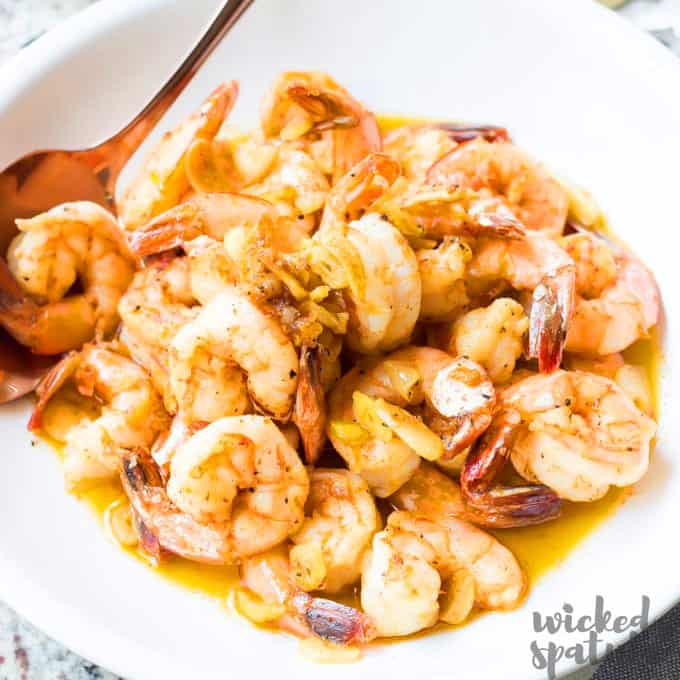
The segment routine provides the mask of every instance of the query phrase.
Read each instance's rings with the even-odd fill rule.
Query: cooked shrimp
[[[538,359],[539,369],[543,372],[550,372],[560,365],[564,343],[569,323],[572,316],[575,280],[575,265],[569,255],[553,241],[541,233],[528,231],[523,237],[515,239],[500,238],[480,239],[473,249],[473,257],[468,266],[468,286],[472,283],[505,281],[517,290],[533,292],[530,305],[528,355]]]
[[[282,214],[295,217],[311,215],[323,208],[330,186],[328,181],[314,160],[304,151],[285,144],[278,148],[276,160],[266,175],[256,183],[248,185],[242,190],[244,194],[261,197],[276,205]]]
[[[496,236],[508,238],[517,238],[523,235],[524,227],[500,199],[493,197],[485,197],[469,189],[457,187],[447,187],[428,185],[410,185],[401,181],[396,182],[392,190],[376,204],[375,209],[384,213],[406,234],[434,239],[440,239],[450,236]]]
[[[526,579],[512,553],[493,537],[468,523],[451,517],[441,517],[433,521],[415,513],[396,511],[389,516],[386,529],[374,535],[372,549],[365,557],[362,570],[361,600],[363,609],[374,621],[378,635],[383,637],[407,635],[432,626],[440,619],[455,624],[466,619],[473,606],[488,609],[511,609],[519,604],[526,588]]]
[[[297,388],[298,357],[291,341],[283,331],[277,320],[263,311],[235,286],[218,293],[201,311],[195,320],[183,326],[175,336],[170,349],[170,384],[179,410],[187,420],[211,421],[225,415],[239,415],[248,410],[250,402],[265,413],[284,420],[291,415]],[[206,390],[206,378],[210,391]]]
[[[484,367],[495,384],[503,383],[509,380],[515,368],[516,362],[523,352],[523,338],[529,327],[529,321],[521,305],[510,298],[498,298],[488,306],[472,310],[459,317],[452,326],[445,349],[454,355],[466,356]]]
[[[522,504],[515,495],[512,504],[493,506],[489,504],[483,508],[468,502],[458,483],[447,474],[441,471],[439,462],[435,465],[423,461],[408,481],[390,498],[390,502],[398,509],[408,511],[435,521],[452,518],[469,522],[475,525],[497,529],[524,526],[536,523],[537,506],[535,502]],[[550,497],[550,508],[554,510],[554,500]]]
[[[321,234],[333,227],[343,229],[351,221],[359,218],[392,186],[399,176],[400,172],[400,165],[387,154],[372,153],[352,168],[334,184],[328,195],[324,210],[320,227]]]
[[[87,482],[116,477],[119,469],[121,457],[133,449],[150,447],[157,435],[169,425],[169,420],[162,406],[161,400],[145,371],[130,360],[107,348],[87,344],[81,352],[69,354],[51,370],[38,390],[39,400],[29,424],[30,429],[40,429],[43,412],[49,401],[67,381],[71,381],[81,394],[99,402],[101,406],[100,415],[93,419],[85,418],[65,433],[64,440],[64,474],[68,487],[75,487]]]
[[[373,212],[348,225],[346,237],[356,250],[362,263],[365,280],[363,292],[354,291],[350,288],[346,289],[349,317],[347,341],[350,348],[363,353],[385,352],[408,342],[419,316],[422,296],[422,289],[417,260],[407,241],[394,226]]]
[[[495,399],[493,386],[481,367],[464,358],[455,359],[442,351],[424,347],[411,347],[393,353],[382,360],[375,360],[356,366],[343,377],[329,395],[329,439],[351,469],[365,478],[374,494],[379,497],[389,496],[408,480],[418,466],[421,456],[434,460],[452,457],[464,450],[491,422]],[[407,412],[403,408],[417,408],[422,414],[425,424]],[[372,415],[379,420],[373,427],[370,422]]]
[[[443,321],[452,318],[469,303],[464,280],[467,264],[472,256],[471,250],[463,240],[454,237],[443,240],[437,247],[416,250],[422,287],[422,296],[420,316],[423,321]]]
[[[321,136],[319,141],[324,148],[320,153],[330,159],[326,171],[333,175],[335,181],[371,152],[380,151],[382,147],[382,140],[375,116],[367,110],[342,87],[326,74],[318,72],[286,72],[279,76],[264,102],[261,120],[262,129],[267,137],[279,136],[285,140]]]
[[[187,151],[195,139],[212,139],[218,131],[224,119],[229,113],[235,103],[238,93],[238,85],[234,80],[220,85],[208,98],[201,107],[172,131],[165,134],[155,148],[143,162],[141,168],[118,202],[118,209],[123,223],[127,229],[134,230],[144,225],[157,215],[179,203],[185,193],[189,190],[190,186],[184,167],[184,161]]]
[[[525,227],[532,230],[539,230],[552,237],[561,235],[565,225],[568,209],[568,197],[559,182],[524,152],[511,143],[503,142],[489,143],[480,138],[454,149],[431,167],[427,174],[427,181],[432,184],[472,189],[485,195],[501,198]]]
[[[648,468],[651,441],[657,429],[654,421],[639,410],[629,396],[611,380],[591,373],[560,370],[551,375],[536,375],[521,380],[502,391],[501,402],[504,408],[518,411],[522,420],[514,432],[507,435],[517,437],[510,447],[512,463],[522,476],[550,487],[562,498],[574,501],[593,501],[603,496],[611,486],[627,486],[639,480]]]
[[[261,416],[223,417],[200,430],[180,445],[171,457],[167,491],[162,485],[157,467],[150,455],[138,452],[125,458],[121,479],[132,506],[146,529],[156,540],[161,548],[190,560],[214,564],[233,564],[244,558],[270,549],[283,541],[301,525],[309,486],[308,476],[297,454],[271,420]]]
[[[291,550],[290,558],[294,568],[296,582],[305,590],[323,590],[329,593],[337,593],[360,578],[361,560],[380,524],[380,518],[373,498],[365,481],[358,475],[347,470],[317,468],[310,473],[310,491],[305,510],[305,519],[300,529],[292,538],[295,545]]]
[[[157,390],[162,394],[167,408],[172,408],[173,401],[169,386],[169,345],[181,327],[194,318],[200,310],[192,293],[190,259],[186,258],[165,257],[158,259],[136,274],[129,288],[120,300],[119,311],[122,321],[120,338],[134,360],[148,371]]]
[[[427,172],[434,163],[456,148],[460,144],[480,137],[488,141],[508,141],[508,134],[505,128],[488,125],[471,125],[441,122],[436,123],[410,124],[401,126],[390,131],[384,138],[384,151],[392,156],[400,162],[405,176],[411,180],[424,181]]]
[[[199,194],[171,208],[158,216],[132,235],[130,242],[133,250],[140,258],[181,247],[200,236],[206,236],[215,241],[222,241],[227,233],[238,227],[248,228],[257,225],[264,220],[273,220],[279,216],[273,204],[258,198],[227,193],[222,194]]]
[[[296,584],[285,547],[281,546],[266,553],[245,559],[240,566],[241,580],[249,593],[254,593],[257,599],[243,598],[237,593],[237,608],[257,623],[268,623],[303,638],[314,636],[339,645],[363,644],[375,638],[375,629],[369,617],[352,607],[309,595]],[[246,606],[239,606],[241,599],[246,599]]]
[[[651,417],[655,416],[655,400],[649,375],[644,365],[626,363],[622,354],[615,354],[591,357],[577,354],[566,356],[563,365],[563,369],[585,371],[606,377],[617,383],[628,395],[639,409]]]
[[[86,201],[63,204],[33,218],[16,220],[20,233],[11,243],[7,254],[9,271],[3,261],[0,276],[0,323],[20,342],[40,354],[55,354],[78,348],[88,340],[105,338],[113,332],[118,322],[117,304],[133,276],[134,262],[123,233],[112,215],[99,205]],[[68,295],[77,280],[83,292]]]
[[[653,275],[641,262],[622,248],[611,246],[594,234],[585,231],[565,237],[560,243],[576,262],[576,302],[567,337],[566,349],[573,352],[602,355],[612,354],[623,350],[641,337],[645,337],[653,326],[658,322],[660,314],[660,295]]]
[[[436,125],[406,125],[394,129],[385,136],[384,143],[384,151],[400,162],[405,176],[409,179],[416,180],[424,180],[427,170],[438,160],[458,146],[445,130]]]

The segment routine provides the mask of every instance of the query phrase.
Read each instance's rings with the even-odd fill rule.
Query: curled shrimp
[[[323,590],[329,593],[336,593],[359,580],[362,558],[380,524],[380,518],[373,498],[365,481],[358,475],[347,470],[318,468],[310,472],[310,490],[305,509],[305,519],[299,530],[292,538],[295,545],[291,550],[290,555],[297,583],[305,590]]]
[[[513,144],[505,142],[490,143],[482,139],[476,139],[453,150],[433,165],[427,173],[427,181],[431,184],[470,189],[488,196],[500,198],[526,228],[533,230],[539,230],[552,237],[561,235],[565,225],[568,211],[568,197],[559,182],[524,152]]]
[[[526,231],[522,237],[517,239],[497,238],[480,239],[473,249],[473,257],[467,266],[468,286],[471,280],[475,283],[504,281],[517,290],[531,292],[529,321],[528,356],[538,359],[540,372],[550,372],[560,365],[566,336],[573,310],[575,279],[575,266],[573,260],[560,246],[540,232]]]
[[[118,321],[117,306],[133,275],[134,263],[123,233],[112,215],[99,205],[84,201],[64,204],[32,218],[16,220],[20,233],[12,240],[7,255],[7,264],[0,262],[0,322],[16,340],[39,354],[56,354],[81,347],[87,341],[106,338],[114,331]],[[68,294],[76,281],[80,284],[83,292]]]
[[[441,521],[447,518],[462,520],[478,526],[494,529],[519,527],[534,523],[532,519],[531,508],[522,508],[516,505],[517,513],[506,512],[504,508],[497,509],[488,504],[484,507],[469,503],[459,484],[453,479],[439,469],[440,466],[423,461],[407,482],[390,498],[390,502],[398,509],[411,512],[435,521]]]
[[[419,315],[421,298],[421,284],[416,257],[404,236],[388,221],[376,213],[363,213],[393,182],[399,171],[398,164],[382,154],[372,154],[363,160],[335,185],[329,196],[319,230],[315,237],[316,265],[311,265],[331,288],[343,288],[349,315],[347,342],[353,350],[364,353],[388,351],[408,341]]]
[[[382,360],[376,360],[356,366],[341,379],[329,395],[329,439],[351,469],[365,478],[374,494],[379,497],[389,496],[408,480],[419,465],[421,456],[432,460],[451,458],[466,449],[491,422],[495,400],[493,386],[481,367],[462,357],[456,359],[439,350],[423,347],[412,347],[392,353]],[[410,408],[423,417],[423,423],[404,408]],[[380,421],[372,425],[369,418],[374,413]]]
[[[169,345],[181,327],[195,318],[199,310],[192,292],[190,258],[163,257],[157,259],[135,275],[128,289],[119,301],[119,311],[122,322],[120,338],[134,360],[148,371],[156,388],[163,396],[166,407],[171,408],[173,403],[169,382]]]
[[[561,370],[549,375],[535,375],[522,379],[503,390],[500,401],[505,412],[516,411],[522,419],[513,432],[509,430],[501,440],[492,441],[489,458],[495,458],[495,449],[507,445],[514,468],[525,478],[547,486],[561,498],[574,501],[592,501],[604,496],[610,486],[625,486],[635,483],[645,474],[649,462],[650,448],[656,429],[654,421],[639,410],[633,401],[617,384],[605,377],[586,372]]]
[[[314,637],[339,645],[364,644],[375,638],[375,629],[370,618],[355,608],[308,594],[296,584],[285,546],[281,546],[268,552],[245,559],[240,566],[241,579],[248,592],[253,593],[264,603],[264,607],[251,604],[250,609],[257,609],[257,618],[244,606],[239,607],[246,615],[260,623],[265,622],[303,638]],[[266,610],[263,617],[262,609]]]
[[[445,239],[434,248],[424,248],[416,251],[422,288],[422,296],[420,314],[421,321],[444,321],[454,317],[470,302],[465,285],[466,267],[472,256],[472,251],[462,239],[454,237]]]
[[[452,354],[466,356],[484,367],[495,384],[504,383],[510,380],[518,359],[523,355],[524,337],[529,327],[529,321],[522,306],[516,301],[510,298],[501,297],[494,300],[490,305],[471,310],[458,317],[443,337],[443,348]]]
[[[313,346],[303,345],[300,352],[300,359],[298,377],[298,383],[292,420],[299,430],[307,464],[314,464],[319,457],[326,441],[326,428],[327,414],[325,394],[322,378],[322,352],[319,346]]]
[[[125,457],[121,479],[132,506],[145,530],[162,549],[190,560],[213,564],[232,564],[244,558],[267,550],[279,544],[298,528],[303,518],[309,483],[306,471],[296,452],[271,420],[261,416],[247,415],[221,418],[195,433],[180,445],[171,457],[167,487],[163,486],[157,465],[148,453],[138,452]]]
[[[49,402],[66,383],[71,382],[80,394],[98,402],[101,411],[97,417],[83,419],[64,434],[64,475],[68,487],[76,487],[90,481],[116,477],[121,458],[134,449],[150,447],[158,434],[168,426],[168,419],[159,396],[145,371],[129,359],[107,348],[87,344],[81,352],[68,354],[47,375],[38,389],[39,399],[29,423],[29,430],[40,430],[42,419]]]
[[[173,338],[170,353],[170,385],[179,410],[188,421],[210,421],[225,415],[238,415],[247,411],[250,403],[269,415],[285,421],[291,414],[297,390],[298,356],[291,341],[282,329],[277,319],[267,314],[249,299],[248,295],[233,286],[221,292],[202,308],[196,319],[183,326]]]
[[[564,237],[561,242],[562,246],[573,259],[576,265],[576,302],[566,341],[567,351],[596,355],[607,355],[622,351],[638,339],[646,336],[660,318],[660,295],[653,275],[638,259],[622,248],[611,245],[593,233],[584,231]]]
[[[387,154],[377,153],[372,153],[354,166],[334,184],[328,195],[319,229],[321,233],[333,227],[342,229],[351,221],[360,218],[380,197],[384,195],[397,179],[401,171],[398,163]]]
[[[419,181],[424,180],[426,172],[434,163],[456,147],[457,143],[453,140],[445,130],[436,125],[425,124],[427,125],[407,125],[401,126],[389,132],[384,139],[384,151],[400,162],[404,175],[409,179]]]
[[[382,147],[382,139],[375,116],[368,111],[341,86],[326,74],[318,72],[286,72],[279,76],[265,100],[262,108],[261,125],[266,137],[280,137],[285,140],[317,137],[324,148],[322,154],[329,159],[327,171],[333,175],[335,181],[371,152],[380,151]]]
[[[258,181],[245,187],[242,192],[247,195],[258,196],[275,204],[281,213],[289,216],[302,217],[309,216],[323,208],[330,186],[328,180],[312,157],[301,149],[292,148],[292,145],[282,144],[278,149],[276,159],[265,176]]]
[[[258,225],[261,221],[278,217],[278,213],[272,204],[259,198],[229,193],[218,194],[210,193],[194,196],[159,215],[133,234],[130,239],[131,248],[138,257],[144,257],[182,247],[203,235],[215,241],[222,241],[227,233],[237,227],[247,228]]]
[[[389,132],[384,139],[384,150],[401,162],[406,178],[424,181],[427,172],[435,163],[462,143],[481,138],[489,142],[496,141],[509,141],[507,129],[491,125],[474,125],[440,122],[401,126]]]
[[[465,620],[474,606],[486,609],[511,609],[519,604],[526,589],[526,578],[512,553],[493,537],[469,523],[450,517],[424,518],[420,512],[395,511],[388,518],[386,528],[374,536],[371,550],[366,556],[363,563],[361,596],[362,608],[374,621],[378,635],[383,637],[407,635],[432,626],[439,620],[456,624]]]
[[[118,202],[119,214],[126,229],[134,230],[144,225],[157,215],[176,205],[189,190],[190,184],[185,171],[184,162],[189,147],[197,139],[212,139],[216,134],[235,103],[238,95],[238,85],[234,80],[218,86],[202,106],[173,130],[165,134],[157,145],[145,159],[140,170],[127,188]]]

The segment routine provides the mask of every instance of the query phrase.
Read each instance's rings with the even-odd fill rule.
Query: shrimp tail
[[[363,210],[377,200],[394,183],[401,172],[400,164],[387,154],[379,153],[371,153],[351,169],[347,182],[349,186],[345,195],[346,205],[346,212],[351,216]]]
[[[158,565],[164,557],[166,557],[169,553],[163,549],[157,536],[147,526],[136,511],[132,509],[133,524],[139,541],[139,545],[154,565]]]
[[[575,270],[573,266],[564,266],[555,273],[544,278],[534,291],[531,304],[528,346],[528,354],[530,358],[537,358],[540,373],[550,373],[556,370],[560,365],[567,334],[568,326],[574,306]]]
[[[313,634],[322,639],[339,645],[356,644],[364,644],[375,638],[376,634],[375,626],[369,617],[355,608],[322,598],[313,597],[306,593],[300,592],[293,597],[292,606],[298,615],[302,617]]]
[[[512,410],[500,412],[491,426],[471,451],[467,458],[460,477],[461,489],[471,521],[490,527],[507,528],[526,526],[546,522],[560,515],[562,502],[555,492],[543,485],[524,485],[517,487],[501,486],[497,481],[504,469],[518,433],[522,421],[519,412]]]
[[[489,142],[506,142],[511,141],[507,128],[493,125],[470,125],[441,122],[436,127],[447,132],[450,139],[460,144],[480,137]]]
[[[326,437],[325,430],[327,416],[325,400],[325,395],[321,381],[319,348],[305,345],[301,351],[296,399],[293,416],[293,421],[299,430],[303,445],[306,462],[311,465],[316,462],[324,446]]]
[[[50,370],[43,378],[36,388],[36,392],[38,400],[28,423],[28,431],[38,431],[42,426],[42,417],[48,403],[54,395],[75,372],[80,364],[81,353],[77,352],[71,352],[65,356],[55,365]]]

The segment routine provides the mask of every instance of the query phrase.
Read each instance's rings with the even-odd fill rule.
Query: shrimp
[[[408,179],[418,181],[424,180],[427,170],[438,160],[457,147],[457,143],[453,140],[445,130],[436,125],[405,125],[394,129],[385,136],[383,145],[384,151],[400,162],[404,174]]]
[[[266,137],[279,137],[285,140],[318,137],[323,149],[320,153],[329,159],[326,170],[333,175],[334,182],[369,153],[382,150],[382,139],[376,118],[327,74],[316,72],[285,72],[279,76],[263,104],[261,126]]]
[[[33,218],[16,220],[20,232],[11,243],[7,254],[8,264],[0,263],[0,322],[17,341],[39,354],[56,354],[81,347],[87,341],[106,338],[114,331],[118,322],[117,305],[134,274],[134,262],[123,233],[112,215],[95,203],[83,201],[63,204]],[[83,293],[68,294],[77,280],[81,285]]]
[[[566,356],[563,367],[568,370],[578,370],[597,374],[613,380],[626,392],[641,411],[652,417],[655,415],[655,401],[652,387],[647,370],[644,365],[626,363],[621,353],[593,357],[577,354]]]
[[[410,180],[423,181],[429,168],[460,144],[480,137],[488,141],[509,141],[508,134],[505,128],[489,125],[473,125],[439,122],[422,124],[404,125],[390,131],[384,138],[383,150],[401,163],[405,177]]]
[[[494,383],[504,383],[510,379],[515,368],[516,362],[523,352],[523,338],[529,327],[529,321],[521,305],[511,298],[497,298],[488,306],[472,310],[459,317],[452,325],[449,336],[443,349],[455,355],[464,355],[483,366]]]
[[[258,225],[263,221],[277,219],[278,213],[272,204],[259,198],[227,193],[222,194],[199,194],[159,215],[130,237],[131,248],[138,257],[144,257],[182,247],[193,240],[205,235],[215,241],[223,241],[227,233],[238,227],[249,228]]]
[[[496,455],[493,448],[499,449],[499,445],[508,447],[514,468],[525,478],[546,485],[562,498],[573,501],[593,501],[605,495],[610,486],[626,486],[637,482],[647,471],[651,445],[656,429],[655,422],[639,410],[631,398],[615,383],[607,378],[586,372],[561,370],[549,375],[535,375],[518,381],[501,392],[502,414],[515,410],[522,418],[500,438],[505,442],[496,441],[488,451],[487,468]]]
[[[492,384],[481,367],[465,358],[454,358],[439,350],[423,347],[411,347],[392,353],[382,360],[374,360],[356,366],[343,377],[329,395],[329,420],[328,435],[333,445],[354,472],[358,472],[368,483],[377,497],[388,497],[409,479],[419,465],[421,455],[431,460],[451,458],[467,448],[491,422],[495,401],[495,394]],[[405,411],[405,407],[415,408],[422,416],[424,423]],[[371,425],[371,414],[377,416],[380,424]]]
[[[259,182],[251,184],[242,189],[243,194],[260,197],[274,203],[282,214],[298,217],[311,215],[323,208],[330,186],[326,177],[313,159],[304,151],[285,144],[279,147],[276,159],[269,171]]]
[[[119,302],[119,313],[122,320],[120,339],[130,353],[133,359],[148,371],[156,388],[163,396],[166,408],[171,409],[173,402],[169,382],[169,345],[181,327],[195,318],[199,310],[191,288],[191,271],[189,258],[162,257],[156,260],[135,275],[130,286]]]
[[[476,139],[453,150],[434,164],[427,173],[427,181],[431,184],[470,189],[488,196],[500,198],[526,228],[541,231],[552,238],[561,235],[566,222],[569,201],[566,193],[558,181],[524,152],[511,143],[503,142],[490,143],[482,139]]]
[[[386,529],[374,535],[371,551],[363,558],[361,600],[363,609],[374,621],[378,636],[386,637],[407,635],[432,626],[439,620],[455,624],[465,620],[474,606],[486,609],[511,609],[518,606],[526,590],[526,578],[512,553],[493,537],[468,523],[451,517],[439,517],[435,520],[425,519],[420,512],[395,511],[388,517]]]
[[[306,590],[323,590],[329,593],[337,593],[360,578],[361,560],[380,524],[380,518],[373,498],[365,481],[358,475],[347,470],[318,468],[310,472],[310,491],[305,510],[306,517],[299,530],[291,539],[295,545],[290,551],[290,558],[298,585]]]
[[[311,596],[296,584],[284,545],[269,552],[245,559],[240,566],[241,579],[250,597],[240,599],[237,592],[237,606],[243,613],[259,623],[268,623],[303,638],[315,637],[339,645],[364,644],[375,638],[375,629],[370,618],[355,608],[322,598]],[[247,604],[238,606],[243,599]],[[256,601],[251,593],[255,594]]]
[[[512,508],[501,507],[491,508],[490,504],[481,510],[477,505],[470,504],[458,483],[439,469],[440,463],[436,466],[424,460],[411,477],[390,499],[391,504],[398,509],[411,512],[435,521],[441,521],[447,518],[462,520],[478,526],[495,529],[521,527],[536,523],[536,505],[514,503]]]
[[[191,144],[197,139],[212,139],[216,134],[235,103],[238,95],[238,85],[234,80],[218,86],[201,107],[172,131],[165,134],[155,148],[143,162],[141,168],[118,202],[119,215],[126,229],[133,230],[140,228],[156,216],[177,204],[191,187],[184,168],[184,160]]]
[[[286,540],[301,525],[309,486],[307,473],[297,454],[270,418],[253,415],[224,417],[199,430],[178,447],[171,458],[167,488],[163,487],[158,467],[149,454],[139,451],[125,457],[121,479],[132,506],[141,523],[162,549],[190,560],[211,564],[226,565],[267,550]]]
[[[572,317],[575,281],[575,266],[573,260],[560,246],[540,232],[527,231],[522,238],[515,239],[499,238],[479,239],[473,250],[473,257],[468,266],[468,287],[472,283],[505,281],[519,291],[531,291],[529,322],[528,355],[532,358],[537,358],[540,372],[550,372],[560,365],[569,322]]]
[[[408,342],[419,316],[422,297],[422,287],[417,259],[407,241],[394,226],[375,213],[371,213],[348,225],[345,238],[353,245],[360,258],[365,279],[361,291],[346,289],[345,294],[349,315],[347,342],[350,348],[361,353],[386,352]]]
[[[472,257],[472,252],[464,241],[456,237],[444,239],[436,248],[425,248],[416,251],[422,289],[420,316],[421,320],[430,321],[444,321],[452,318],[469,303],[465,285],[466,266]]]
[[[334,227],[343,230],[350,221],[360,218],[379,198],[385,194],[398,178],[401,172],[399,164],[388,155],[379,153],[372,153],[352,168],[334,184],[328,195],[324,209],[319,231],[323,233]]]
[[[407,342],[418,318],[421,296],[421,285],[416,258],[407,241],[393,225],[375,213],[365,213],[372,203],[388,189],[399,173],[398,164],[383,154],[372,154],[356,166],[334,186],[329,195],[319,229],[309,249],[311,269],[332,289],[342,289],[349,314],[347,341],[351,348],[362,353],[373,353],[390,350]]]
[[[247,411],[251,402],[258,409],[280,420],[286,420],[291,414],[297,390],[298,356],[291,341],[283,331],[277,320],[255,305],[245,293],[234,286],[221,292],[202,308],[196,319],[183,326],[175,336],[170,348],[170,385],[179,411],[188,420],[211,421],[225,415],[239,415]]]
[[[660,295],[653,275],[640,261],[622,248],[611,246],[594,234],[586,232],[580,232],[563,238],[561,244],[576,262],[576,302],[565,345],[568,351],[595,355],[607,355],[622,351],[640,338],[646,336],[660,318]]]
[[[39,400],[29,423],[29,430],[41,429],[43,414],[48,403],[67,382],[71,381],[79,393],[100,403],[101,411],[98,417],[83,419],[64,434],[64,475],[68,487],[73,488],[94,480],[116,478],[122,457],[134,449],[150,447],[158,434],[168,427],[169,420],[163,408],[161,400],[146,372],[127,358],[110,349],[87,344],[82,351],[70,353],[49,372],[38,389]]]

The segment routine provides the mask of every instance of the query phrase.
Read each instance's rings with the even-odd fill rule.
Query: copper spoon
[[[6,253],[10,241],[17,232],[14,219],[31,217],[64,202],[82,200],[94,201],[115,212],[115,185],[122,168],[184,89],[227,32],[228,32],[254,0],[227,0],[199,41],[175,72],[139,114],[121,130],[110,138],[92,147],[80,150],[53,150],[32,152],[15,161],[0,174],[0,253]],[[0,330],[0,403],[16,399],[32,391],[42,376],[58,357],[38,357],[17,343],[4,331]],[[0,258],[0,277],[10,275],[4,258]]]

